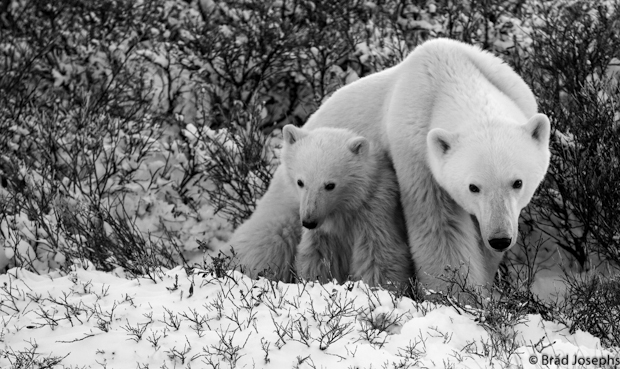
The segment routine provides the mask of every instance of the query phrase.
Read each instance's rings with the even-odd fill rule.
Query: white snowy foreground
[[[360,282],[346,285],[290,284],[250,279],[234,271],[220,280],[205,272],[188,276],[181,267],[157,275],[155,284],[151,279],[126,280],[109,273],[79,269],[65,276],[54,274],[42,277],[16,268],[0,276],[0,367],[91,368],[427,368],[547,367],[542,361],[551,358],[568,362],[567,367],[594,367],[590,365],[571,365],[576,361],[596,358],[615,359],[612,353],[601,349],[599,340],[586,333],[578,332],[572,335],[555,323],[545,322],[537,315],[528,315],[528,321],[515,327],[516,338],[515,354],[496,353],[500,340],[497,335],[492,336],[469,315],[453,308],[426,303],[418,304],[405,297],[395,301],[387,291],[372,290]]]

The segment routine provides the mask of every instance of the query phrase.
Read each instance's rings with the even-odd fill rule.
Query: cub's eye
[[[479,187],[475,186],[477,185],[470,184],[469,187],[470,192],[475,193],[479,193],[480,191]]]
[[[330,191],[334,189],[335,188],[335,184],[333,183],[329,183],[325,185],[325,189],[328,191]]]
[[[301,188],[305,187],[304,186],[304,185],[303,181],[299,180],[297,180],[297,185]]]
[[[513,186],[512,184],[513,189],[520,189],[522,186],[522,180],[516,180],[513,184]]]

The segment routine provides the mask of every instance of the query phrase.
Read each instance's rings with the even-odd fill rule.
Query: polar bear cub
[[[335,279],[341,283],[349,279],[362,280],[372,286],[385,285],[389,283],[408,283],[414,276],[413,264],[407,241],[406,230],[400,202],[398,186],[395,172],[386,153],[378,150],[366,139],[348,130],[335,128],[319,128],[309,131],[288,124],[283,130],[283,147],[282,164],[292,187],[296,189],[299,205],[300,226],[304,227],[296,256],[296,271],[299,277],[327,282]]]

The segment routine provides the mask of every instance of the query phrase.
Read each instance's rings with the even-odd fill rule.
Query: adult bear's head
[[[549,166],[550,154],[549,148],[550,126],[548,118],[542,114],[536,114],[524,124],[506,120],[496,119],[482,123],[479,129],[468,132],[452,132],[437,128],[431,130],[427,135],[428,157],[429,164],[434,177],[440,186],[466,211],[477,218],[483,243],[490,249],[501,252],[507,250],[515,244],[518,236],[518,218],[521,211],[530,201],[536,189],[543,179]]]

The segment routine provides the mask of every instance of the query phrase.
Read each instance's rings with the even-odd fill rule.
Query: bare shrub
[[[9,266],[19,265],[38,272],[67,266],[80,260],[103,270],[121,268],[132,275],[143,275],[162,266],[171,267],[184,262],[168,218],[144,230],[139,214],[149,212],[143,196],[171,189],[170,172],[180,165],[177,157],[162,151],[164,133],[170,119],[152,107],[158,88],[152,82],[150,69],[135,64],[141,57],[141,38],[148,37],[144,26],[161,24],[163,10],[155,2],[139,5],[132,2],[40,2],[21,2],[11,8],[14,27],[0,29],[0,67],[0,129],[5,132],[0,139],[0,236]]]
[[[620,347],[620,284],[617,276],[610,278],[595,275],[581,276],[567,275],[566,280],[568,287],[565,301],[561,304],[559,309],[560,313],[554,316],[554,319],[564,324],[568,327],[571,334],[578,330],[586,331],[599,338],[604,347]]]
[[[615,185],[620,179],[620,141],[611,138],[617,136],[620,117],[617,112],[620,95],[617,76],[610,74],[610,65],[620,49],[620,2],[608,4],[579,1],[574,3],[539,8],[540,25],[533,30],[531,48],[520,72],[530,83],[539,99],[540,110],[549,115],[553,123],[553,133],[551,142],[552,158],[546,181],[532,203],[532,210],[527,218],[533,220],[532,225],[550,237],[585,269],[590,267],[587,263],[591,257],[598,254],[617,264],[620,259],[620,216],[620,189]]]

